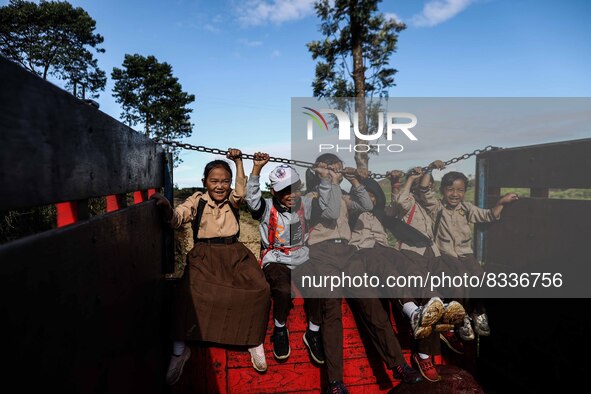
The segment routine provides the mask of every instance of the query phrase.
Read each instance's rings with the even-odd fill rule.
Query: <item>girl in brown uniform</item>
[[[207,191],[195,193],[173,210],[167,198],[159,194],[153,195],[162,211],[165,219],[172,228],[177,228],[185,223],[193,222],[195,245],[187,256],[187,263],[178,294],[173,323],[173,352],[166,378],[169,385],[176,383],[191,352],[185,344],[185,340],[205,341],[228,345],[248,346],[254,368],[260,371],[266,370],[266,363],[262,344],[264,340],[270,303],[270,293],[269,286],[255,256],[238,240],[239,232],[238,209],[245,195],[246,183],[240,149],[229,149],[227,157],[235,163],[237,175],[234,189],[231,188],[232,172],[227,162],[218,159],[206,165],[202,181]]]

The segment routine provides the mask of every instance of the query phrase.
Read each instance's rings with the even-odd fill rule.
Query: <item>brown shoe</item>
[[[438,323],[433,326],[433,330],[437,332],[443,332],[452,330],[456,327],[452,324]]]
[[[190,347],[186,346],[182,354],[179,356],[172,355],[169,365],[166,377],[166,381],[168,385],[174,385],[179,379],[182,374],[185,364],[189,359],[191,355]]]
[[[443,314],[441,320],[442,323],[455,325],[463,322],[464,317],[466,313],[463,306],[459,302],[455,301],[452,301],[444,305],[444,309]]]

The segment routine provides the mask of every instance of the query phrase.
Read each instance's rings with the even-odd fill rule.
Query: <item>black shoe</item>
[[[400,380],[405,383],[412,383],[410,384],[421,382],[423,379],[420,373],[416,370],[409,366],[409,365],[405,363],[394,367],[394,378]]]
[[[331,381],[326,391],[327,394],[349,394],[349,392],[343,383],[339,381]]]
[[[324,364],[325,360],[321,336],[319,332],[315,332],[307,329],[303,336],[303,340],[309,351],[311,356],[316,362],[320,364]]]
[[[279,360],[287,359],[289,357],[291,350],[289,344],[289,333],[287,327],[279,327],[275,326],[273,334],[271,337],[271,340],[273,344],[273,353],[275,357]]]

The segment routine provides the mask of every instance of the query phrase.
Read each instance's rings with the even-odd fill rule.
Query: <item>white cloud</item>
[[[215,33],[217,33],[221,31],[220,29],[211,24],[205,24],[204,26],[203,24],[203,29],[210,32]]]
[[[314,13],[314,4],[315,0],[247,0],[239,3],[235,10],[238,15],[237,20],[244,26],[257,26],[269,23],[280,24],[284,22],[301,19]]]
[[[433,27],[450,19],[465,9],[476,0],[430,0],[424,7],[420,13],[411,18],[413,25],[420,27]]]
[[[264,43],[261,41],[253,41],[246,39],[239,39],[238,42],[239,43],[245,46],[250,47],[257,47],[262,45]]]
[[[274,58],[280,57],[281,53],[279,50],[275,50],[271,53],[271,57]]]
[[[402,20],[397,14],[389,12],[385,12],[387,13],[384,13],[384,18],[387,20],[392,19],[397,22],[402,22]]]

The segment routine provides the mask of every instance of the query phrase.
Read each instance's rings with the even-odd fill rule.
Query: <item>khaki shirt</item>
[[[341,195],[340,200],[340,213],[338,219],[321,219],[319,223],[315,224],[313,229],[310,234],[309,245],[313,245],[325,241],[335,239],[340,239],[351,240],[351,230],[348,221],[348,210],[355,212],[364,212],[373,210],[373,205],[369,196],[364,186],[361,185],[355,188],[352,187],[349,195]],[[340,186],[334,185],[339,191],[334,194],[334,198],[339,198]]]
[[[407,223],[413,206],[416,206],[412,220],[409,224],[414,228],[418,230],[430,239],[434,241],[433,226],[434,222],[433,219],[425,209],[421,205],[416,203],[414,196],[410,193],[403,190],[394,198],[395,210],[398,213],[399,217]],[[412,251],[423,256],[427,248],[425,247],[416,247],[403,243],[397,243],[397,248]],[[435,242],[431,247],[436,258],[441,255],[441,254]]]
[[[386,233],[384,228],[380,221],[370,212],[363,212],[359,217],[352,230],[351,240],[348,244],[355,246],[357,249],[372,248],[377,244],[389,247]]]
[[[212,200],[208,193],[204,193],[198,192],[189,197],[181,204],[174,209],[173,217],[170,221],[171,228],[177,228],[184,224],[195,220],[197,213],[198,204],[201,199],[206,201],[198,233],[199,238],[229,237],[237,234],[239,230],[239,225],[229,204],[238,209],[245,195],[246,185],[246,177],[236,177],[235,189],[231,190],[228,198],[219,204]]]
[[[433,191],[423,192],[424,200],[422,203],[429,214],[435,217],[441,212],[441,217],[438,230],[436,236],[436,243],[442,253],[451,256],[456,257],[473,253],[472,244],[472,229],[470,225],[472,223],[492,222],[498,219],[490,209],[484,209],[467,202],[462,202],[454,208],[448,206],[436,198]]]

